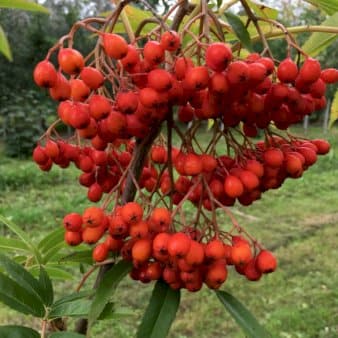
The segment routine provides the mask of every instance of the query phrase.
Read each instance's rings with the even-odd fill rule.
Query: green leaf
[[[58,243],[58,244],[50,248],[43,257],[43,263],[46,264],[52,260],[58,254],[60,250],[66,247],[65,242],[61,242],[63,243]],[[55,258],[54,262],[56,260]]]
[[[73,280],[75,276],[64,269],[56,266],[47,265],[46,264],[45,269],[47,273],[51,279],[68,280]],[[33,266],[29,268],[29,269],[32,274],[38,276],[38,275],[40,271],[40,266]]]
[[[108,270],[105,274],[100,284],[97,289],[92,303],[90,308],[89,315],[89,325],[90,327],[93,323],[101,314],[106,305],[110,300],[112,295],[120,281],[126,276],[131,269],[132,265],[131,263],[123,260],[114,265],[109,271]]]
[[[237,299],[226,291],[221,291],[217,290],[216,295],[227,310],[232,316],[245,333],[247,337],[252,338],[271,338],[271,335],[260,325],[256,319],[247,308],[245,308],[243,304]]]
[[[48,9],[44,7],[43,6],[33,2],[25,0],[0,0],[0,8],[5,8],[20,9],[28,11],[32,11],[39,12],[47,14],[49,13]]]
[[[307,2],[320,9],[330,15],[331,15],[337,12],[338,10],[338,1],[336,0],[304,0]]]
[[[265,3],[255,0],[247,0],[247,2],[256,15],[265,18],[272,19],[276,19],[279,13],[277,9],[271,7],[266,5]]]
[[[159,280],[155,285],[150,301],[137,332],[137,338],[149,338],[166,337],[172,323],[175,318],[180,302],[180,291],[171,289],[169,285]]]
[[[24,267],[12,260],[6,256],[0,253],[0,265],[7,273],[10,277],[14,280],[23,288],[29,292],[33,294],[42,301],[41,295],[42,289],[40,284],[38,280],[34,278],[32,274],[27,271]]]
[[[11,251],[28,251],[29,253],[29,249],[27,246],[23,241],[16,239],[0,236],[0,250],[5,250],[6,252]]]
[[[92,250],[80,250],[82,251],[74,252],[60,259],[61,262],[65,261],[65,262],[69,261],[70,262],[83,263],[90,264],[90,266],[93,262],[92,254]]]
[[[337,90],[334,97],[331,107],[329,123],[329,128],[331,128],[333,126],[334,122],[338,120],[338,90]]]
[[[0,53],[2,53],[9,61],[13,61],[13,59],[9,43],[5,33],[3,30],[3,29],[0,25]]]
[[[151,12],[146,10],[141,9],[135,6],[130,5],[126,5],[124,8],[122,13],[125,13],[128,18],[128,19],[133,30],[134,31],[135,31],[140,23],[144,20],[148,18],[152,18],[153,16]],[[122,20],[118,20],[118,21],[114,28],[114,32],[119,33],[125,33],[125,28],[123,22],[120,21]],[[156,24],[148,24],[142,29],[142,33],[146,33],[156,26]]]
[[[30,251],[35,257],[37,261],[37,262],[42,263],[42,259],[41,255],[35,246],[32,244],[30,239],[26,233],[19,227],[14,223],[7,219],[1,215],[0,216],[0,222],[4,224],[20,238],[27,246],[30,250]]]
[[[42,239],[39,243],[37,247],[40,251],[41,253],[45,253],[49,251],[53,246],[55,246],[64,241],[64,228],[60,227],[58,227],[58,228],[50,233]]]
[[[0,326],[0,337],[7,338],[40,338],[40,334],[36,331],[30,328],[22,326],[11,325],[8,325],[4,326]]]
[[[49,319],[51,319],[61,317],[87,317],[91,302],[89,299],[78,299],[70,302],[65,302],[58,305],[53,305],[49,313]]]
[[[78,333],[71,332],[65,331],[61,332],[56,332],[49,335],[49,338],[84,338],[85,336]]]
[[[114,303],[112,302],[108,302],[98,318],[98,320],[112,319],[114,312]]]
[[[93,290],[87,290],[85,291],[77,292],[70,295],[65,296],[61,298],[54,302],[53,307],[56,307],[62,304],[63,304],[86,298],[93,295],[95,291]]]
[[[41,297],[43,300],[45,305],[50,306],[51,306],[54,300],[54,292],[51,280],[48,275],[45,269],[41,266],[40,267],[40,271],[39,280],[41,291]]]
[[[308,54],[312,56],[315,56],[330,45],[331,44],[338,38],[338,34],[334,33],[315,32],[311,34],[311,35],[307,40],[302,47],[303,50]],[[325,20],[321,25],[321,26],[325,26],[338,27],[338,12],[335,13],[335,14]]]
[[[224,14],[232,28],[234,32],[244,47],[250,51],[254,50],[253,49],[250,38],[250,36],[246,28],[240,18],[236,15],[229,12],[224,13]]]
[[[31,314],[37,317],[43,317],[45,313],[44,306],[41,299],[21,286],[15,281],[10,278],[4,274],[0,272],[0,301],[15,310],[22,313],[27,314]]]

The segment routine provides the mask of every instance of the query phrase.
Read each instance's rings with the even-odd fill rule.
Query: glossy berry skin
[[[138,262],[145,262],[150,258],[152,250],[152,241],[148,239],[141,239],[136,241],[132,248],[132,259]]]
[[[328,141],[321,139],[314,139],[316,140],[312,140],[312,142],[317,148],[317,152],[320,156],[321,155],[327,154],[330,150],[330,143]]]
[[[282,165],[284,158],[283,152],[280,149],[276,148],[271,148],[267,150],[266,150],[263,155],[264,161],[266,164],[274,168],[280,167]]]
[[[128,45],[124,38],[119,35],[112,33],[104,33],[102,37],[104,52],[110,57],[118,60],[123,58],[127,55],[128,51]]]
[[[143,210],[141,206],[138,203],[134,202],[129,202],[122,207],[121,212],[121,216],[124,221],[129,224],[135,224],[141,221],[143,214]]]
[[[168,252],[172,257],[176,257],[180,258],[184,257],[188,253],[190,248],[191,242],[190,238],[185,234],[181,232],[180,232],[173,234],[170,238],[168,242]]]
[[[149,219],[149,225],[151,230],[156,233],[159,232],[163,232],[168,231],[171,224],[171,215],[169,211],[165,208],[161,207],[163,208],[155,208],[152,212]]]
[[[320,76],[323,81],[328,84],[330,84],[338,82],[338,70],[334,68],[329,68],[321,71],[321,75]]]
[[[109,252],[109,248],[107,244],[105,243],[99,243],[94,249],[92,255],[93,260],[97,262],[101,262],[107,259]]]
[[[213,289],[217,289],[224,283],[227,278],[228,273],[225,264],[220,264],[216,263],[212,265],[208,268],[208,269],[205,276],[205,282],[209,288]]]
[[[307,83],[310,83],[314,82],[320,77],[321,73],[321,67],[319,61],[310,57],[305,60],[305,61],[301,68],[300,67],[299,75],[302,80]]]
[[[224,183],[224,190],[226,194],[230,197],[234,198],[238,197],[242,195],[244,191],[244,188],[242,183],[240,179],[235,176],[231,175],[228,175],[225,180]]]
[[[151,65],[155,65],[159,64],[164,61],[165,51],[161,44],[159,42],[155,41],[148,41],[145,45],[143,50],[143,54],[146,61],[148,61]]]
[[[287,58],[280,63],[277,70],[277,74],[278,78],[281,82],[288,83],[292,83],[296,78],[298,74],[298,68],[296,64],[290,59],[292,58]]]
[[[58,54],[58,62],[62,70],[63,71],[68,74],[71,75],[77,74],[81,71],[84,66],[84,59],[81,53],[78,51],[74,49],[70,48],[61,48]]]
[[[179,34],[175,31],[166,31],[168,32],[164,32],[161,37],[160,43],[163,48],[164,49],[168,51],[175,51],[180,47],[181,41]]]
[[[93,67],[84,67],[81,71],[80,76],[81,78],[88,87],[93,90],[97,89],[103,85],[104,81],[104,77],[100,71]]]
[[[190,248],[184,259],[185,259],[186,263],[192,266],[192,267],[200,265],[203,263],[205,257],[204,248],[202,244],[193,240],[191,242]]]
[[[205,247],[205,255],[207,259],[214,260],[216,261],[217,260],[225,258],[225,254],[223,242],[221,240],[215,239],[211,241],[207,243],[207,244]]]
[[[47,163],[49,159],[49,157],[46,152],[44,148],[39,145],[35,147],[33,153],[33,159],[37,164],[42,165],[43,165]]]
[[[69,99],[71,94],[71,89],[69,81],[59,72],[58,74],[57,72],[57,80],[55,85],[49,89],[50,96],[55,100],[58,101],[63,101]]]
[[[66,231],[64,235],[64,239],[67,244],[71,246],[76,246],[82,243],[82,237],[81,232],[76,232]]]
[[[263,250],[257,255],[256,260],[256,267],[260,272],[265,273],[270,273],[274,271],[277,267],[277,261],[273,254],[269,251],[267,250]]]
[[[82,216],[84,226],[89,227],[97,227],[101,225],[104,220],[105,216],[103,211],[101,208],[93,206],[94,207],[90,207],[85,210]]]
[[[170,74],[165,70],[161,69],[154,69],[148,73],[148,85],[149,87],[154,89],[159,92],[164,92],[169,90],[172,86],[172,78]]]
[[[233,246],[231,252],[231,258],[232,262],[236,265],[244,266],[246,264],[251,260],[252,256],[251,248],[248,244],[239,242],[234,245]]]
[[[82,228],[82,224],[83,222],[82,217],[80,214],[76,213],[70,213],[64,217],[63,222],[64,226],[67,231],[79,232]]]
[[[185,78],[185,84],[188,90],[201,90],[207,87],[208,85],[209,79],[209,75],[208,70],[207,68],[203,66],[199,66],[199,67],[190,68],[187,72]]]
[[[206,51],[205,57],[207,66],[211,69],[217,72],[220,72],[226,69],[227,66],[232,58],[232,53],[231,49],[228,44],[217,42],[210,45],[209,45]]]
[[[34,70],[33,77],[36,84],[41,87],[48,88],[54,87],[57,83],[57,73],[53,64],[47,60],[46,60],[39,62],[36,66]]]

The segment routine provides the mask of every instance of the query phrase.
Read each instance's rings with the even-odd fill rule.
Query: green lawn
[[[338,167],[338,129],[327,135],[333,145],[330,154],[322,158],[298,180],[287,180],[281,189],[270,191],[264,194],[262,199],[249,207],[235,207],[233,211],[242,225],[268,248],[273,249],[279,261],[279,269],[256,283],[249,282],[231,270],[228,279],[223,288],[232,293],[242,301],[271,332],[273,337],[292,338],[338,337],[338,271],[337,267],[338,247],[337,243],[338,233],[338,191],[337,187]],[[82,211],[85,206],[90,204],[86,201],[86,190],[77,184],[77,171],[73,168],[69,170],[61,170],[55,168],[49,173],[40,172],[32,161],[18,161],[0,156],[0,213],[24,228],[35,239],[39,239],[50,230],[60,226],[64,214],[71,211]],[[171,338],[193,337],[197,338],[226,337],[235,338],[244,336],[228,314],[220,304],[215,294],[204,287],[201,292],[195,293],[182,292],[182,302],[170,334]],[[152,285],[142,285],[127,279],[117,289],[115,302],[132,310],[134,314],[117,322],[102,322],[96,326],[94,336],[105,338],[114,337],[122,338],[133,337],[150,294]],[[17,316],[2,305],[0,311],[0,324],[23,323],[32,324],[30,319]],[[66,288],[75,289],[78,279],[72,281],[56,282],[56,288],[60,294]],[[323,137],[320,130],[314,130],[310,136]],[[6,232],[4,228],[0,226],[0,232]],[[224,224],[229,222],[224,215]],[[88,289],[93,281],[88,280]]]

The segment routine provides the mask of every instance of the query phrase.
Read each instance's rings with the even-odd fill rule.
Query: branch
[[[135,196],[137,190],[134,182],[134,178],[137,182],[141,174],[145,159],[149,151],[151,146],[158,135],[161,126],[160,123],[157,127],[156,125],[143,140],[137,140],[137,142],[133,152],[133,157],[126,180],[125,188],[122,195],[122,204],[126,203],[133,200]],[[101,266],[94,285],[94,288],[97,288],[100,284],[106,272],[112,268],[114,264],[112,263]],[[75,331],[79,333],[86,334],[88,326],[88,321],[86,318],[82,318],[77,322]]]

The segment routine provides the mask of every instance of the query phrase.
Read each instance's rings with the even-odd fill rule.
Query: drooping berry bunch
[[[296,178],[317,161],[317,155],[325,154],[331,149],[327,141],[301,139],[282,131],[326,105],[325,94],[326,84],[338,82],[338,71],[334,69],[321,70],[320,62],[307,56],[302,64],[295,63],[289,54],[282,62],[254,53],[244,58],[234,57],[230,44],[212,40],[203,34],[197,38],[191,31],[189,23],[179,32],[170,29],[162,22],[148,34],[134,36],[128,29],[129,39],[114,33],[113,28],[123,8],[121,4],[108,19],[93,18],[77,22],[68,35],[61,38],[34,70],[34,79],[38,86],[48,88],[51,97],[59,102],[57,111],[59,119],[51,125],[34,150],[33,158],[42,170],[48,171],[55,164],[65,169],[72,161],[81,172],[79,183],[88,188],[87,197],[92,202],[102,202],[101,206],[88,207],[82,214],[72,213],[64,217],[65,240],[69,245],[94,244],[93,259],[98,262],[107,261],[110,255],[133,262],[132,278],[145,282],[162,278],[173,288],[185,288],[191,291],[198,291],[204,283],[211,288],[219,288],[227,278],[227,266],[234,265],[237,272],[246,276],[250,280],[259,280],[262,274],[275,271],[276,259],[239,225],[228,208],[237,202],[247,206],[259,198],[263,192],[280,187],[286,178]],[[97,35],[97,46],[85,57],[72,46],[74,34],[80,26]],[[65,140],[54,130],[59,122],[72,128],[75,134]],[[232,225],[229,229],[219,226],[217,208],[229,216]],[[194,219],[187,219],[184,208],[189,202],[196,208]],[[207,140],[203,145],[199,136],[206,133],[205,119],[213,122],[207,133]],[[251,139],[262,132],[265,140],[255,142]],[[50,60],[52,53],[57,53],[57,68]],[[186,44],[182,43],[189,34],[193,41]],[[160,129],[165,126],[165,134],[158,136]],[[196,15],[195,22],[204,18],[200,15]]]

